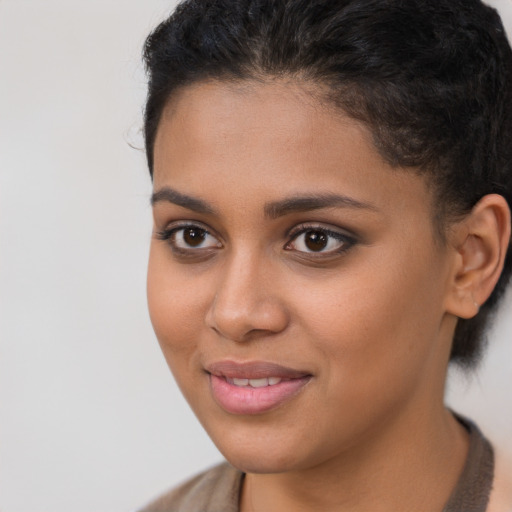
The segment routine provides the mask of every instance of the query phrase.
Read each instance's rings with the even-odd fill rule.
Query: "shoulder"
[[[487,511],[488,512],[512,512],[512,461],[505,457],[503,453],[498,451],[496,452],[494,485],[491,492],[489,505]]]
[[[226,463],[222,463],[190,479],[162,496],[138,512],[238,512],[239,496],[243,478],[243,473]]]
[[[456,415],[459,422],[465,426],[470,435],[470,444],[468,458],[457,488],[455,494],[459,491],[459,498],[456,502],[464,505],[459,510],[467,510],[483,496],[488,497],[477,510],[484,510],[488,512],[512,512],[512,460],[506,457],[502,451],[493,449],[490,443],[483,435],[476,425],[466,418]]]

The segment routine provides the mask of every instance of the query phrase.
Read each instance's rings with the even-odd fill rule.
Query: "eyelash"
[[[349,250],[357,242],[355,237],[325,227],[320,225],[305,224],[301,224],[290,231],[288,235],[291,239],[285,246],[285,250],[294,250],[287,248],[302,235],[308,233],[320,233],[329,238],[331,238],[342,244],[339,248],[328,250],[330,251],[296,251],[302,254],[307,254],[311,257],[318,257],[318,258],[336,254],[341,254]]]
[[[198,248],[196,249],[192,247],[187,248],[179,247],[176,242],[175,237],[181,231],[185,232],[188,229],[202,232],[204,237],[211,236],[218,240],[206,227],[197,223],[184,223],[156,232],[156,239],[167,242],[170,246],[173,252],[182,257],[197,257],[200,250],[204,254],[204,250],[222,248],[220,241],[216,247]]]
[[[184,223],[156,232],[156,238],[166,242],[170,245],[172,250],[177,256],[193,258],[202,255],[206,255],[206,251],[210,252],[215,249],[222,248],[222,244],[215,235],[210,232],[207,227],[198,223]],[[342,244],[339,248],[333,249],[326,251],[321,250],[317,251],[303,251],[295,250],[298,254],[303,255],[307,254],[309,258],[320,258],[344,253],[357,243],[357,240],[352,236],[328,228],[320,225],[312,224],[302,224],[295,227],[287,233],[289,240],[284,246],[284,250],[290,251],[294,250],[292,246],[301,235],[308,233],[319,233],[323,235],[328,239],[333,239]],[[179,247],[176,242],[175,237],[181,231],[185,232],[188,229],[202,232],[203,237],[211,236],[219,242],[216,246],[194,248],[190,246],[187,248]]]

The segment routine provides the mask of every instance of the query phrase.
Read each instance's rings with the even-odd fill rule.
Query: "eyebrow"
[[[275,219],[290,214],[310,211],[327,208],[337,207],[359,209],[364,209],[374,211],[379,211],[376,207],[369,203],[363,202],[347,196],[334,194],[320,194],[322,195],[300,196],[296,196],[273,202],[266,203],[264,207],[264,213],[267,218]],[[159,202],[169,202],[198,213],[205,214],[216,214],[215,209],[208,203],[201,199],[189,196],[168,187],[164,187],[153,193],[151,197],[151,206]]]
[[[378,209],[374,205],[357,200],[347,196],[334,194],[317,195],[300,197],[293,197],[278,201],[265,204],[264,212],[266,216],[273,219],[293,213],[305,212],[320,209],[336,207],[371,210],[376,212]]]
[[[159,202],[169,202],[198,213],[205,214],[214,214],[215,210],[206,202],[200,199],[189,196],[176,191],[168,187],[164,187],[151,195],[151,205],[153,206]]]

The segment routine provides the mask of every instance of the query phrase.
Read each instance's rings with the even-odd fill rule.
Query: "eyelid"
[[[320,222],[314,222],[308,223],[304,222],[293,227],[287,232],[287,238],[293,238],[304,232],[315,230],[322,231],[326,233],[341,237],[347,239],[351,239],[356,240],[357,237],[349,231],[340,227],[334,226],[329,224],[325,224]]]
[[[358,241],[356,236],[341,228],[316,222],[310,223],[302,223],[289,230],[287,236],[289,240],[285,245],[285,249],[290,250],[286,248],[295,241],[302,234],[312,231],[319,231],[324,233],[328,236],[334,238],[342,243],[342,246],[338,248],[325,251],[304,251],[296,250],[296,252],[303,254],[308,254],[309,257],[319,257],[342,253],[350,249]]]
[[[190,219],[181,220],[173,221],[166,223],[164,228],[158,229],[157,227],[159,233],[167,233],[174,232],[180,229],[189,228],[198,228],[204,230],[209,234],[220,240],[220,236],[211,228],[207,225],[200,221]]]
[[[173,252],[184,255],[191,254],[195,252],[206,251],[223,247],[223,243],[220,236],[216,232],[200,221],[190,220],[181,220],[168,223],[163,229],[155,229],[155,237],[160,240],[164,241],[170,245]],[[204,231],[205,233],[218,241],[216,246],[193,248],[195,247],[184,248],[178,247],[173,240],[173,238],[178,232],[188,228],[194,228]]]

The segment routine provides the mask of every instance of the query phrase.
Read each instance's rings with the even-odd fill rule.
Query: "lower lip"
[[[210,375],[210,385],[214,399],[220,407],[229,413],[241,415],[252,415],[264,413],[277,407],[294,397],[309,381],[311,377],[307,376],[295,379],[285,380],[275,385],[258,388],[236,386],[227,382],[224,378],[213,375]]]

